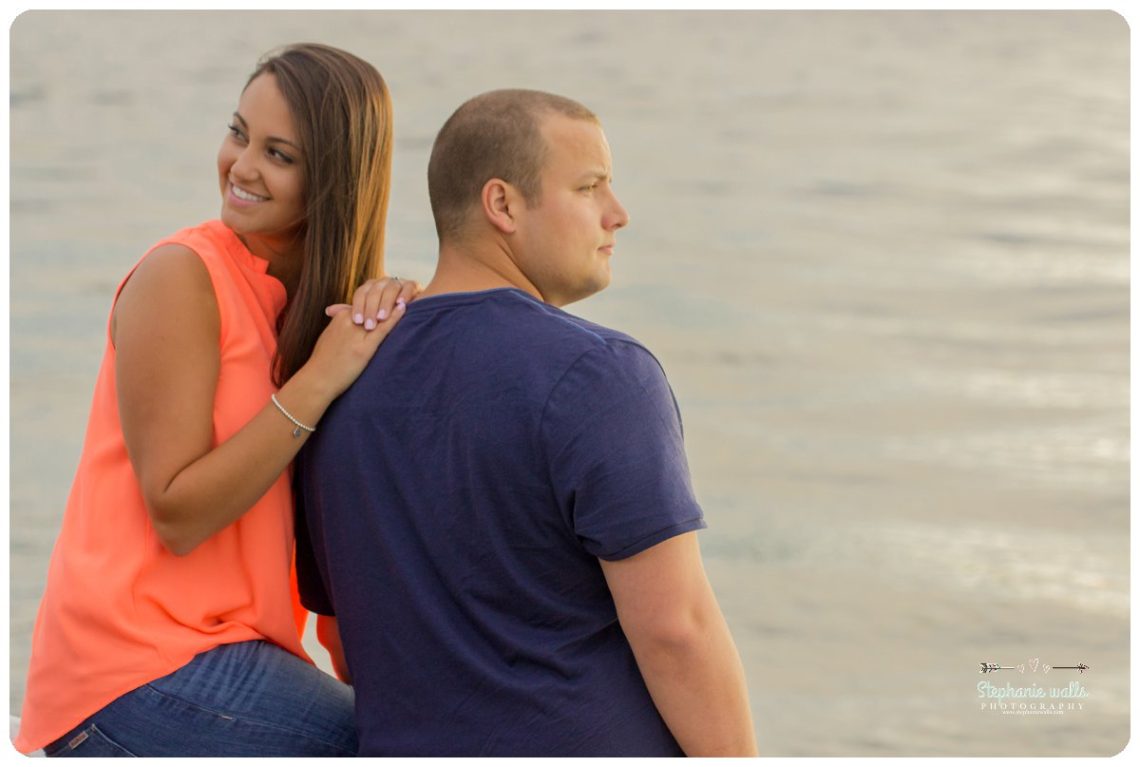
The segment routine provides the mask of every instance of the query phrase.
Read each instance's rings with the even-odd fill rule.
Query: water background
[[[214,155],[245,78],[262,51],[307,39],[344,47],[376,64],[392,88],[397,118],[388,260],[391,272],[428,282],[436,252],[424,177],[431,140],[446,116],[467,97],[496,87],[533,87],[575,96],[601,115],[615,159],[616,187],[633,221],[618,237],[613,287],[570,310],[633,334],[660,357],[681,404],[694,483],[711,527],[700,538],[709,573],[744,659],[761,748],[766,755],[1104,755],[1120,751],[1129,737],[1129,29],[1111,12],[36,12],[21,15],[11,27],[10,385],[10,705],[19,713],[35,610],[79,451],[114,286],[151,242],[218,213]],[[1082,709],[1055,715],[1004,714],[982,708],[976,685],[985,680],[1017,687],[1085,685]],[[1036,658],[1048,665],[1090,664],[1090,672],[1014,670],[981,677],[981,660],[1016,666]]]

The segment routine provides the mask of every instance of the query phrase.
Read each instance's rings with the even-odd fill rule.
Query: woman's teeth
[[[231,189],[235,197],[241,200],[251,202],[261,202],[267,200],[268,198],[252,194],[236,186],[231,184]]]

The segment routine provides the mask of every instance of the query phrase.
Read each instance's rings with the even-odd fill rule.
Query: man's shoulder
[[[583,318],[565,310],[538,300],[518,290],[511,290],[503,293],[499,298],[515,310],[525,315],[529,315],[526,325],[528,332],[544,333],[550,335],[564,335],[570,340],[577,340],[588,345],[602,345],[612,343],[625,343],[642,346],[636,339],[624,332]]]
[[[408,313],[374,359],[370,368],[385,368],[374,377],[388,387],[394,381],[389,363],[405,348],[415,347],[419,379],[443,376],[451,385],[473,391],[490,379],[500,386],[503,381],[513,381],[512,390],[528,391],[535,402],[540,402],[563,381],[576,380],[586,386],[599,379],[634,377],[642,380],[662,376],[656,358],[631,335],[566,312],[515,288],[465,294],[444,294],[413,302]]]
[[[567,353],[560,356],[558,377],[551,391],[552,400],[585,403],[601,400],[618,402],[631,397],[644,397],[660,404],[673,403],[671,389],[662,364],[649,348],[628,333],[563,313],[561,320],[573,326],[566,336],[575,340],[564,346]]]
[[[508,343],[515,341],[525,342],[519,348],[533,348],[537,342],[552,351],[557,349],[564,353],[555,356],[561,357],[568,353],[576,355],[603,348],[636,349],[648,355],[645,346],[625,332],[593,322],[541,301],[516,288],[494,292],[471,304],[480,308],[469,317],[473,327],[477,327],[481,333],[489,333]]]
[[[552,306],[541,304],[543,311],[541,321],[535,323],[535,332],[545,335],[550,343],[557,343],[570,352],[578,366],[595,367],[602,371],[618,372],[623,371],[634,373],[638,371],[662,372],[659,361],[647,347],[629,333],[588,320]]]

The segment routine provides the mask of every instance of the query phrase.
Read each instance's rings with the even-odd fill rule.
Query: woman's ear
[[[511,234],[515,232],[517,223],[513,214],[517,205],[521,203],[521,199],[513,186],[507,182],[497,178],[493,178],[485,183],[482,189],[481,198],[483,212],[488,221],[499,231],[504,234]]]

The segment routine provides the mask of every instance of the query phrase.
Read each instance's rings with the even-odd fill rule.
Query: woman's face
[[[221,220],[239,235],[254,254],[269,259],[300,247],[304,220],[303,159],[299,140],[289,108],[279,89],[274,75],[266,72],[250,82],[242,94],[217,158],[222,201]]]

